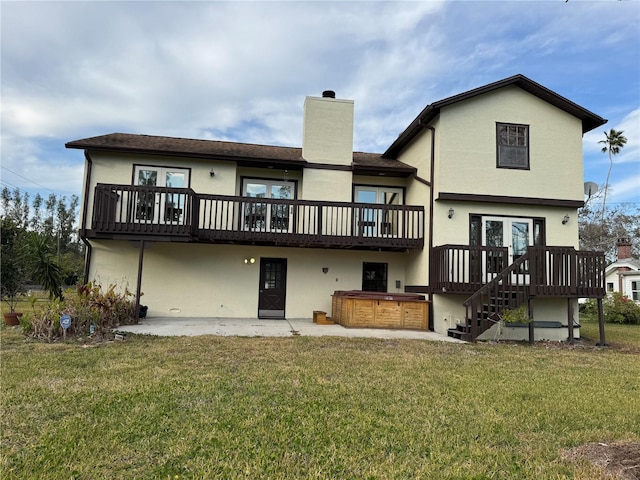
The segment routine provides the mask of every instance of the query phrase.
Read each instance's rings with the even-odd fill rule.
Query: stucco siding
[[[575,248],[579,247],[577,223],[577,210],[570,208],[526,206],[499,204],[437,201],[434,206],[434,245],[455,244],[469,245],[469,215],[474,214],[486,216],[498,216],[532,218],[537,217],[546,219],[546,244],[552,246],[570,246]],[[565,214],[570,216],[568,224],[562,223]],[[454,214],[452,218],[448,218],[450,208],[454,208]]]
[[[562,341],[567,339],[568,312],[570,308],[573,314],[574,322],[578,322],[579,317],[577,299],[571,299],[569,308],[568,299],[535,299],[532,304],[534,320],[538,322],[558,322],[566,328],[548,329],[540,329],[536,335],[536,340],[547,340]],[[434,295],[433,304],[433,318],[434,330],[439,333],[446,334],[449,328],[455,328],[456,324],[465,322],[465,308],[462,303],[469,297],[460,295]],[[526,329],[516,331],[520,336],[519,341],[526,337],[527,333]],[[579,337],[579,329],[575,329],[574,334],[575,339]],[[510,339],[516,339],[512,334]]]
[[[312,97],[307,97],[304,104],[303,145],[303,155],[304,159],[311,162],[342,165],[350,165],[352,161],[354,102],[350,100]]]
[[[308,200],[318,200],[342,202],[352,202],[352,172],[346,171],[305,168],[303,175],[303,183],[301,191],[301,199]]]
[[[401,253],[367,252],[224,245],[193,245],[169,243],[147,244],[144,252],[141,303],[149,307],[148,315],[155,316],[252,318],[257,316],[260,263],[260,258],[287,258],[286,316],[290,318],[310,318],[314,310],[331,311],[331,294],[336,290],[362,289],[362,262],[379,262],[388,264],[388,292],[402,292],[405,281],[405,256]],[[139,250],[137,244],[115,241],[92,242],[94,252],[90,277],[105,285],[112,284],[135,291]],[[255,258],[255,263],[244,264],[244,258]],[[401,289],[395,287],[395,281],[401,281]],[[329,268],[327,273],[322,272],[324,267]]]
[[[441,192],[449,192],[573,200],[583,201],[583,181],[582,128],[580,120],[532,95],[514,86],[510,86],[491,93],[445,107],[441,112],[438,133],[439,157],[436,189]],[[530,170],[496,168],[496,122],[529,125]]]

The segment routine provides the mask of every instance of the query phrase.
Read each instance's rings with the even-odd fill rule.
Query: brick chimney
[[[631,249],[632,245],[631,238],[629,237],[619,237],[616,242],[617,248],[617,260],[628,259],[632,257]]]

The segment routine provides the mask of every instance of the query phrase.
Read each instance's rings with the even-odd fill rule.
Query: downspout
[[[434,330],[433,309],[433,298],[432,277],[431,273],[432,267],[433,237],[433,220],[434,216],[433,212],[434,202],[434,176],[435,154],[435,128],[429,125],[423,124],[421,121],[419,125],[431,131],[431,147],[430,170],[429,218],[428,252],[429,258],[429,286],[428,290],[429,310],[428,330],[432,331]]]
[[[92,167],[92,160],[87,149],[84,152],[87,163],[85,181],[85,186],[82,210],[82,224],[78,235],[86,247],[84,277],[84,284],[88,283],[89,279],[89,274],[92,252],[92,247],[86,236],[86,225],[88,202],[90,187],[90,183]]]

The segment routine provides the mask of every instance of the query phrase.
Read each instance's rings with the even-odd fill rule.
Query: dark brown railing
[[[460,245],[447,245],[434,247],[430,258],[431,266],[431,274],[430,283],[436,292],[468,294],[476,291],[493,279],[496,273],[501,272],[508,264],[508,249],[504,247],[495,247]]]
[[[481,268],[494,277],[470,296],[465,302],[468,339],[472,340],[490,327],[505,309],[513,309],[527,304],[532,297],[563,297],[567,298],[590,297],[601,297],[605,296],[604,282],[605,258],[603,252],[580,252],[571,247],[530,246],[524,256],[520,257],[497,274],[491,273],[493,265],[484,263]],[[443,275],[440,271],[439,277],[446,277],[448,272],[450,282],[457,278],[465,278],[465,275],[457,273],[478,267],[468,263],[464,265],[449,266]],[[437,248],[450,252],[445,258],[464,260],[473,256],[458,255],[461,246],[444,246]],[[484,259],[491,258],[487,253],[481,251],[480,258]]]
[[[182,236],[191,236],[197,231],[197,224],[193,223],[193,219],[197,218],[198,204],[195,192],[189,189],[166,187],[147,187],[99,184],[95,189],[92,222],[92,230],[103,233],[140,234]]]
[[[463,303],[466,309],[466,317],[468,340],[474,340],[482,333],[491,327],[499,318],[499,314],[506,309],[514,309],[524,305],[528,305],[530,294],[529,284],[530,276],[521,272],[526,270],[529,260],[530,250],[497,275],[492,280],[477,291]]]
[[[277,199],[198,194],[189,189],[181,189],[100,184],[96,186],[92,227],[98,233],[139,233],[189,235],[197,239],[215,242],[261,242],[271,244],[340,247],[421,248],[424,244],[424,208],[419,206],[393,205]]]

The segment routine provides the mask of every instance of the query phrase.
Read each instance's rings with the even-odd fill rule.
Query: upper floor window
[[[497,123],[497,168],[529,169],[529,127],[524,125]]]

